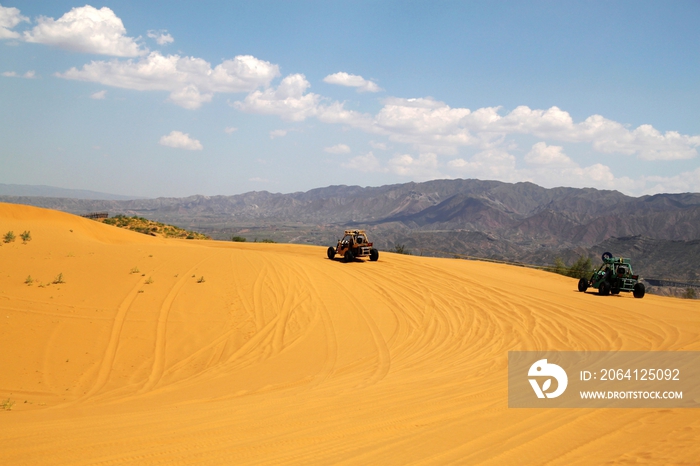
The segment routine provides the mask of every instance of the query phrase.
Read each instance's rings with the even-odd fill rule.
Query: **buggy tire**
[[[643,298],[645,294],[645,287],[643,283],[638,283],[634,285],[633,290],[633,294],[634,298]]]
[[[601,296],[606,296],[610,294],[610,292],[611,288],[609,283],[605,281],[603,281],[599,286],[598,291]]]
[[[588,282],[585,278],[581,278],[578,283],[578,291],[583,292],[584,292],[587,290],[588,286]]]
[[[377,261],[379,257],[379,252],[377,249],[373,248],[371,249],[370,250],[370,261]]]
[[[612,287],[610,291],[610,294],[613,295],[618,295],[620,292],[620,288],[616,287]]]
[[[344,261],[347,263],[353,262],[355,258],[355,257],[351,251],[349,249],[347,252],[346,250],[344,257]]]
[[[336,254],[335,248],[331,247],[329,247],[327,251],[327,253],[328,259],[333,260]]]
[[[607,259],[611,259],[613,257],[612,253],[608,252],[604,252],[602,255],[602,260],[605,261]]]

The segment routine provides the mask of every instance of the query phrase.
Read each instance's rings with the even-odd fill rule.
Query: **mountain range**
[[[283,242],[330,245],[348,228],[364,228],[377,246],[386,250],[399,244],[417,254],[436,256],[462,255],[543,265],[551,264],[557,256],[569,264],[581,255],[588,255],[596,262],[604,250],[631,257],[638,271],[645,276],[692,283],[698,280],[696,264],[700,263],[700,193],[666,194],[631,197],[617,191],[586,188],[544,188],[528,182],[514,183],[468,179],[455,179],[391,185],[378,187],[334,186],[287,194],[254,192],[231,196],[193,196],[182,198],[115,200],[76,199],[27,196],[0,196],[0,201],[27,204],[81,214],[104,211],[114,214],[136,215],[202,232],[219,239],[229,239],[234,235],[246,237],[250,241],[263,238]]]

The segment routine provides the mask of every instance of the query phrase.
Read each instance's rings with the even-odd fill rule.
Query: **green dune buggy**
[[[605,252],[602,256],[603,263],[592,275],[590,279],[580,278],[578,285],[578,290],[583,293],[590,287],[596,288],[601,296],[616,295],[622,292],[632,292],[635,298],[643,298],[645,294],[645,288],[644,284],[639,282],[639,276],[634,274],[629,258],[615,257],[609,252]]]

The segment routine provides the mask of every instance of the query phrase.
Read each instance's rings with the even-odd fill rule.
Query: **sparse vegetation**
[[[15,236],[13,232],[14,231],[8,231],[3,237],[4,244],[5,243],[9,243],[14,241],[15,240]]]
[[[31,286],[32,285],[34,281],[30,274],[27,278],[26,278],[24,283]]]
[[[697,299],[697,294],[695,289],[691,287],[689,287],[682,293],[682,298],[687,299]]]
[[[143,283],[147,284],[151,284],[155,282],[154,281],[153,278],[149,276],[149,278]]]
[[[277,242],[271,239],[262,239],[261,242],[264,243],[275,243]]]
[[[411,255],[411,251],[406,248],[404,244],[396,244],[393,248],[388,251],[400,254]]]
[[[52,283],[55,284],[60,284],[65,283],[63,278],[63,274],[61,273],[59,273],[56,277]]]
[[[245,237],[237,236],[233,236],[231,239],[231,241],[236,242],[246,242],[246,238]]]
[[[130,270],[130,274],[135,274],[140,273],[140,271],[138,267],[134,267]]]
[[[546,269],[545,270],[562,275],[578,279],[590,277],[593,271],[592,263],[590,258],[582,255],[568,268],[561,257],[556,257],[553,266]]]
[[[12,409],[15,403],[15,401],[14,401],[9,398],[8,398],[0,404],[0,408],[7,411],[13,410]]]
[[[197,281],[197,283],[204,283],[205,281],[205,280],[204,276],[201,276]]]
[[[197,232],[187,230],[171,225],[149,220],[135,215],[131,217],[120,214],[110,218],[102,218],[94,220],[110,225],[126,229],[153,236],[159,235],[164,237],[171,238],[202,239],[212,239],[208,236]]]
[[[30,241],[32,240],[30,231],[26,230],[28,231],[24,231],[20,236],[23,242],[23,244],[25,244]]]

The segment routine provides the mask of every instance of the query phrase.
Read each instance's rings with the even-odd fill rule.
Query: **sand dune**
[[[630,294],[602,299],[575,291],[575,280],[533,270],[479,262],[382,254],[378,262],[339,263],[325,259],[325,248],[293,245],[174,240],[151,237],[62,213],[23,206],[0,204],[0,233],[30,231],[33,239],[25,245],[20,240],[0,246],[0,399],[15,401],[11,411],[0,411],[0,464],[449,464],[697,464],[700,457],[700,417],[694,409],[509,409],[507,398],[507,350],[700,350],[700,309],[695,301],[649,296],[637,301]],[[61,273],[64,283],[52,283]]]

